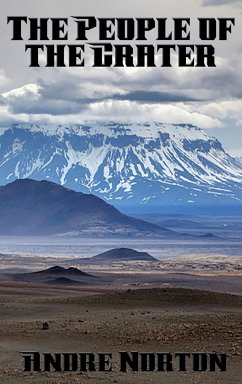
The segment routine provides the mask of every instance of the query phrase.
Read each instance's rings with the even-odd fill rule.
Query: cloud
[[[226,7],[234,10],[237,9],[241,14],[242,6],[242,1],[240,0],[202,0],[202,1],[201,5],[204,7],[221,7],[219,8]],[[226,14],[223,16],[226,17]]]
[[[125,100],[141,102],[151,102],[149,103],[158,102],[162,103],[173,102],[197,101],[196,100],[198,99],[190,97],[189,97],[183,94],[174,94],[167,92],[149,91],[145,91],[141,90],[139,91],[135,91],[123,94],[114,95],[113,98],[116,100]]]
[[[134,101],[127,101],[129,100],[121,101],[108,100],[103,102],[93,103],[89,107],[92,117],[107,120],[109,120],[111,115],[113,120],[138,121],[157,121],[167,123],[188,123],[202,127],[216,127],[221,126],[221,122],[217,119],[212,118],[207,115],[195,112],[196,111],[189,111],[183,103],[179,103],[175,105],[167,104],[156,104],[138,103]]]
[[[129,83],[122,78],[123,88],[118,88],[113,80],[111,84],[101,84],[101,80],[95,86],[90,83],[88,78],[84,81],[77,81],[75,76],[70,78],[71,82],[71,86],[67,84],[65,80],[60,84],[57,80],[49,82],[39,81],[40,84],[32,83],[3,93],[1,98],[3,105],[0,111],[0,118],[3,124],[5,118],[7,123],[13,119],[24,122],[61,122],[72,123],[91,119],[100,120],[137,121],[158,121],[174,123],[189,123],[203,127],[216,127],[221,125],[219,118],[214,118],[205,113],[198,113],[194,110],[189,110],[185,103],[194,100],[182,94],[153,91],[132,91]]]
[[[108,68],[65,68],[65,72],[58,68],[45,72],[45,76],[41,76],[42,72],[37,72],[41,75],[35,82],[23,85],[17,88],[10,89],[0,95],[0,119],[2,125],[7,124],[11,121],[34,122],[75,123],[93,119],[97,120],[142,121],[157,121],[175,123],[190,123],[204,128],[221,127],[224,119],[230,119],[239,125],[242,118],[240,107],[242,95],[242,78],[240,57],[226,59],[218,56],[216,68]]]
[[[236,4],[241,5],[241,0],[203,0],[202,4],[205,6],[209,6],[212,5],[216,6],[221,5],[227,5]]]
[[[208,115],[212,117],[212,118],[229,119],[237,121],[238,124],[241,119],[242,121],[242,107],[241,109],[242,101],[240,100],[226,100],[228,101],[223,101],[219,103],[213,103],[213,102],[202,105],[196,105],[195,107],[198,112],[203,114],[203,113]]]
[[[212,118],[204,113],[200,113],[188,109],[184,103],[178,103],[174,105],[170,104],[159,104],[155,103],[151,104],[145,103],[139,103],[135,101],[106,99],[108,100],[98,101],[87,104],[86,108],[80,109],[78,113],[72,114],[58,114],[20,113],[12,113],[10,108],[6,106],[0,106],[0,126],[6,126],[11,122],[48,123],[63,124],[80,123],[92,120],[98,121],[109,120],[131,122],[138,122],[157,121],[167,123],[188,123],[205,128],[210,127],[219,127],[222,123],[217,118]]]
[[[2,99],[9,107],[13,113],[52,114],[62,115],[69,114],[76,114],[87,108],[89,104],[110,99],[124,101],[135,101],[139,103],[170,103],[204,101],[216,100],[218,103],[221,99],[242,98],[242,77],[239,57],[233,61],[224,59],[218,57],[218,68],[109,68],[87,68],[80,70],[67,69],[64,73],[58,69],[52,71],[44,78],[38,78],[35,83],[27,84],[2,94]]]
[[[69,99],[58,95],[58,89],[61,96],[61,94],[65,95],[64,90],[65,85],[62,85],[62,93],[59,89],[58,83],[54,92],[44,85],[43,87],[35,83],[32,84],[27,84],[21,87],[2,94],[2,100],[8,107],[12,114],[55,114],[59,115],[73,113],[77,110],[79,111],[81,109],[81,105],[75,105],[75,99],[71,98]]]

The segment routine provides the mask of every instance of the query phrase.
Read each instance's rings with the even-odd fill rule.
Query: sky
[[[111,0],[0,0],[0,127],[8,127],[12,122],[51,123],[59,124],[80,123],[92,120],[108,120],[124,122],[141,122],[156,121],[166,123],[189,123],[205,129],[207,133],[218,138],[229,153],[234,156],[242,156],[242,72],[241,68],[242,58],[242,0],[184,0],[179,2],[175,0],[162,1],[158,0]],[[171,68],[126,68],[94,68],[90,66],[83,68],[47,68],[43,65],[39,68],[29,68],[29,53],[23,48],[28,42],[29,29],[27,25],[23,30],[23,38],[27,41],[12,41],[12,25],[7,23],[7,16],[50,17],[67,17],[74,16],[94,16],[98,18],[114,17],[118,18],[139,17],[168,18],[168,28],[172,28],[172,18],[191,18],[191,42],[181,42],[187,44],[199,43],[197,36],[198,26],[197,18],[235,18],[235,25],[227,41],[206,41],[202,44],[214,44],[216,51],[216,67],[198,68],[194,67],[180,68],[176,64]],[[150,31],[148,43],[157,44],[155,34]],[[74,36],[75,22],[69,26],[70,36]],[[90,31],[89,40],[95,39],[94,31]],[[40,60],[41,65],[45,60],[44,55]],[[174,64],[176,59],[174,54]]]

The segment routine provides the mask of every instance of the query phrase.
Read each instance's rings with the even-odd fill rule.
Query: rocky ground
[[[2,384],[42,383],[47,384],[98,383],[142,384],[146,383],[189,384],[220,383],[237,384],[241,383],[242,368],[241,361],[242,315],[242,300],[240,295],[236,295],[186,289],[129,289],[125,290],[71,289],[15,284],[2,283],[0,287],[0,379]],[[228,361],[227,372],[203,373],[193,372],[190,364],[186,373],[174,371],[175,372],[119,372],[118,359],[118,351],[161,352],[207,352],[226,353]],[[113,352],[113,372],[99,372],[49,372],[31,373],[23,371],[23,360],[19,351],[62,352]],[[48,323],[48,329],[42,330],[44,321]]]

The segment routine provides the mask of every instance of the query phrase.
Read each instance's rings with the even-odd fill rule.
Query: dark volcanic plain
[[[56,268],[38,273],[26,273],[31,281],[0,281],[0,378],[1,384],[43,383],[48,384],[100,383],[141,384],[149,383],[182,384],[214,383],[241,384],[241,372],[242,304],[241,295],[235,295],[194,289],[174,288],[175,284],[174,276],[180,277],[178,273],[170,276],[170,288],[165,288],[168,275],[162,275],[158,285],[159,277],[151,274],[151,280],[158,287],[148,288],[143,275],[135,279],[143,284],[132,284],[133,279],[124,275],[99,273],[96,284],[91,281],[94,277],[74,268]],[[193,372],[189,363],[187,373],[175,372],[134,372],[120,373],[118,365],[118,351],[161,352],[189,352],[226,353],[228,357],[227,372],[212,372],[199,373]],[[18,351],[63,352],[113,352],[113,372],[39,372],[31,373],[23,372],[23,360]],[[57,285],[33,283],[33,277],[42,275],[63,280]],[[69,284],[68,278],[78,275],[82,279],[87,279],[91,284],[85,286]],[[50,329],[42,330],[44,321],[48,323]],[[196,276],[191,277],[190,284],[196,285]],[[211,275],[207,281],[217,277]],[[181,281],[187,280],[180,274]]]

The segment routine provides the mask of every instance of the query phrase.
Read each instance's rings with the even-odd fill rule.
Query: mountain
[[[200,209],[199,213],[204,213],[204,206],[209,213],[217,207],[220,213],[225,206],[234,207],[236,212],[242,205],[242,164],[224,151],[221,144],[216,138],[208,136],[202,129],[188,124],[175,125],[158,123],[136,124],[126,124],[110,122],[63,126],[15,124],[1,131],[0,140],[0,184],[2,185],[20,178],[44,179],[58,183],[68,188],[85,193],[92,193],[111,203],[126,212],[189,212],[193,209]]]
[[[91,262],[106,263],[130,261],[157,261],[157,259],[156,259],[147,253],[143,252],[139,252],[135,250],[127,248],[118,248],[116,249],[112,249],[106,252],[99,254],[95,256],[90,259]]]
[[[173,232],[162,228],[154,224],[130,217],[123,214],[115,208],[94,195],[72,191],[50,181],[37,181],[29,179],[23,180],[17,180],[5,186],[0,187],[0,235],[41,235],[64,234],[76,235],[89,237],[94,236],[104,237],[115,236],[153,236],[166,237],[177,235]]]

